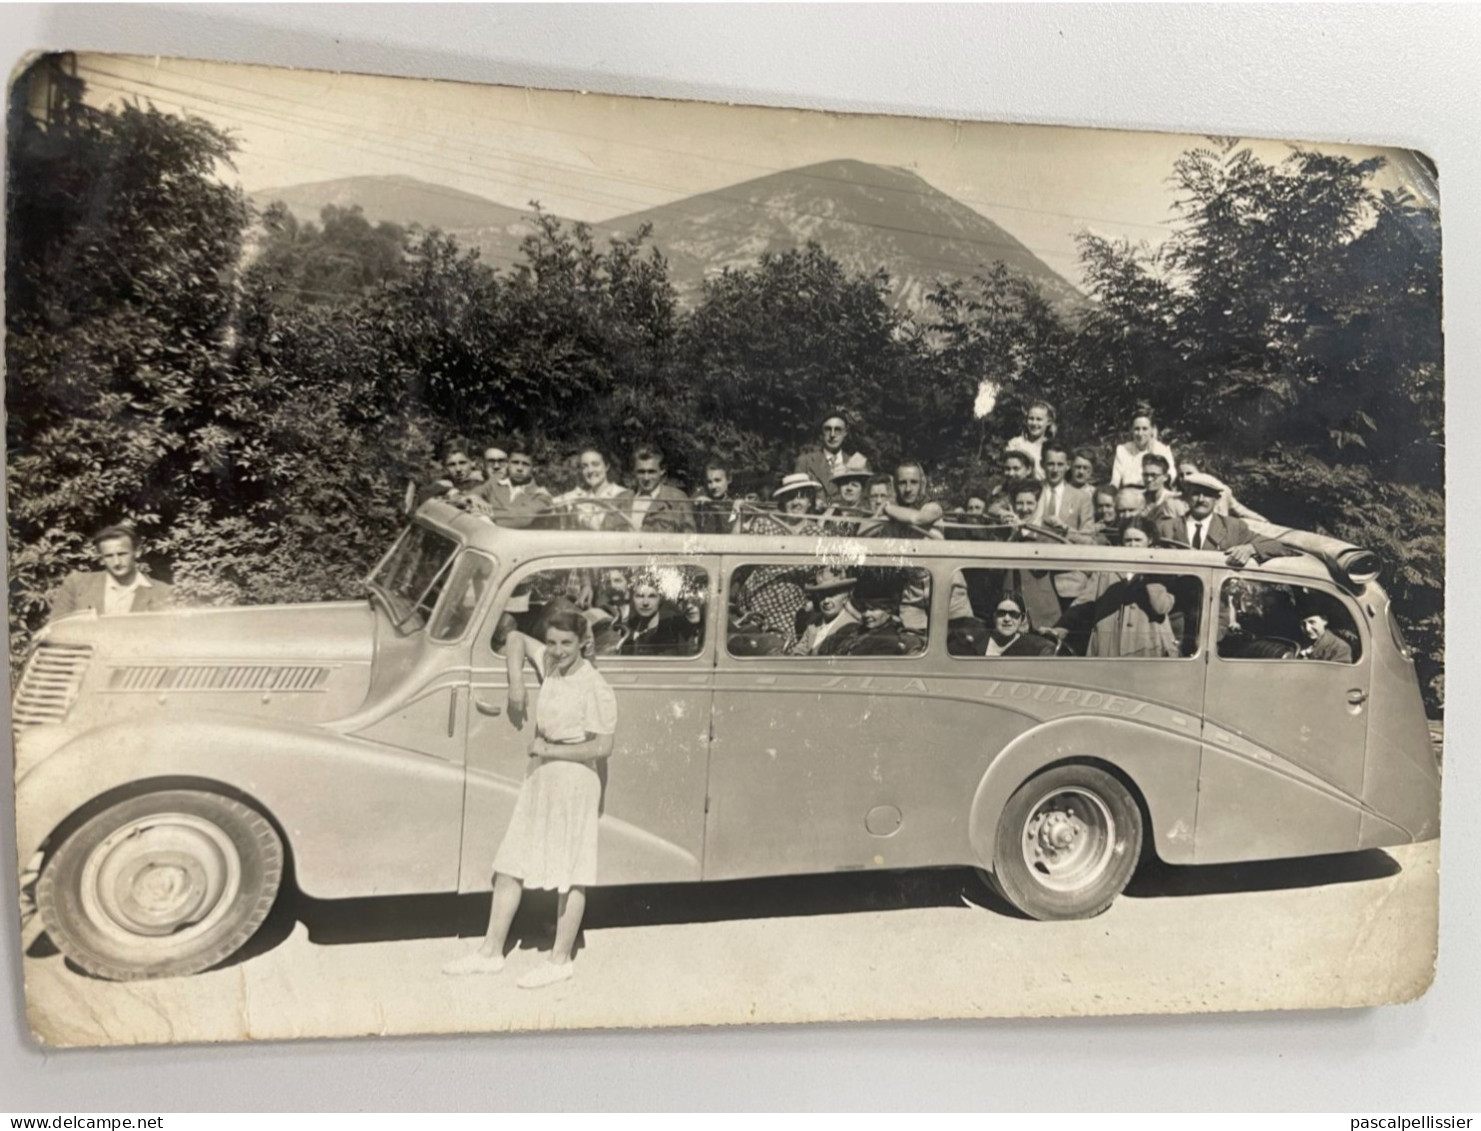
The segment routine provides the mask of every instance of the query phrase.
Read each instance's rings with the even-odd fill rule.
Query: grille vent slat
[[[61,721],[74,702],[91,659],[91,646],[52,644],[43,642],[31,656],[16,692],[12,714],[14,730],[19,730],[28,726]]]
[[[242,665],[197,665],[157,666],[142,665],[117,667],[110,672],[109,689],[115,691],[219,691],[232,692],[314,691],[322,688],[332,669],[320,666]]]

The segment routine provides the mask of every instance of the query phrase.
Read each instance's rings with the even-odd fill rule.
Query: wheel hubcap
[[[1116,853],[1116,823],[1106,803],[1096,793],[1076,787],[1057,790],[1045,797],[1032,809],[1024,827],[1021,842],[1024,862],[1040,884],[1054,891],[1075,891],[1095,882],[1109,867]]]
[[[241,885],[241,858],[229,837],[214,823],[189,814],[157,814],[125,824],[104,840],[90,856],[83,869],[81,889],[82,904],[90,922],[118,941],[137,942],[164,936],[196,935],[210,929],[225,913]]]

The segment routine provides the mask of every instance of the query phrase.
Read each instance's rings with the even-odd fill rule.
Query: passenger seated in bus
[[[930,598],[930,571],[923,569],[907,569],[901,571],[904,580],[899,592],[901,624],[906,630],[924,636],[927,632]]]
[[[1064,609],[1056,587],[1056,571],[1025,566],[1009,570],[1006,585],[1021,594],[1028,620],[1028,628],[1038,630],[1055,625]],[[1012,521],[1018,523],[1009,540],[1015,542],[1057,541],[1047,534],[1040,533],[1026,525],[1035,521],[1039,513],[1044,485],[1039,480],[1027,479],[1014,484],[1011,494],[1014,509]],[[1077,597],[1081,587],[1079,579],[1073,579],[1070,592]]]
[[[1319,608],[1308,607],[1303,610],[1300,625],[1305,641],[1296,653],[1296,658],[1350,664],[1354,662],[1351,646],[1330,630],[1327,618]]]
[[[832,477],[833,495],[821,518],[826,533],[838,536],[854,536],[861,522],[870,516],[864,504],[864,488],[873,476],[866,459],[856,452]]]
[[[1112,534],[1112,544],[1121,544],[1123,534],[1128,525],[1144,516],[1146,504],[1143,489],[1139,486],[1118,488],[1115,497],[1115,528]]]
[[[657,579],[650,575],[641,575],[633,581],[631,595],[632,609],[624,625],[626,636],[619,653],[627,656],[689,655],[693,653],[695,641],[691,624],[681,612],[666,603]]]
[[[915,655],[925,650],[925,636],[905,630],[899,621],[899,593],[886,588],[870,588],[862,592],[856,585],[854,602],[860,611],[861,623],[844,628],[824,642],[820,654],[846,656],[873,655]]]
[[[1033,481],[1033,464],[1031,458],[1025,453],[1017,451],[1007,451],[1003,458],[1003,478],[993,491],[988,503],[988,513],[1002,519],[1006,519],[1014,513],[1012,500],[1014,487],[1027,481]]]
[[[777,535],[816,535],[824,533],[822,525],[816,516],[818,498],[822,492],[822,485],[803,471],[784,476],[778,489],[773,492],[773,502],[782,509],[780,514],[762,512],[753,514],[743,523],[743,533]]]
[[[948,514],[944,526],[944,536],[950,540],[990,541],[999,539],[1000,532],[990,528],[995,525],[995,520],[988,515],[988,500],[990,492],[985,489],[974,488],[969,494],[962,509]]]
[[[1161,519],[1158,523],[1159,535],[1169,544],[1224,551],[1226,565],[1239,569],[1252,561],[1262,562],[1272,557],[1289,556],[1295,553],[1276,540],[1257,535],[1240,519],[1216,514],[1216,507],[1224,486],[1211,476],[1195,473],[1183,479],[1182,494],[1188,506],[1188,515],[1179,519]]]
[[[696,495],[693,500],[697,526],[699,533],[727,534],[736,532],[739,524],[739,517],[736,510],[736,500],[731,497],[731,469],[723,460],[713,459],[704,468],[704,490]]]
[[[599,572],[594,588],[595,590],[592,603],[608,612],[617,623],[626,623],[632,612],[631,587],[626,571],[619,569],[610,569]]]
[[[1105,486],[1094,488],[1091,498],[1091,519],[1078,530],[1071,531],[1065,536],[1070,543],[1086,545],[1110,545],[1118,530],[1116,518],[1116,490]]]
[[[793,654],[801,656],[818,655],[830,638],[844,629],[860,624],[860,617],[850,601],[856,579],[825,568],[804,588],[816,607],[792,650]]]
[[[1056,649],[1056,642],[1045,635],[1028,632],[1027,606],[1021,594],[1011,590],[1005,590],[994,606],[992,623],[988,630],[981,656],[1040,656],[1052,654]]]
[[[1171,469],[1166,458],[1156,453],[1148,453],[1142,457],[1142,470],[1144,485],[1144,515],[1154,520],[1165,519],[1176,520],[1187,514],[1187,505],[1169,489]]]
[[[1128,571],[1095,571],[1088,576],[1086,589],[1048,633],[1066,642],[1074,653],[1092,657],[1175,657],[1182,654],[1170,617],[1177,602],[1168,578]],[[1123,546],[1151,546],[1153,532],[1145,521],[1131,521],[1122,531]]]
[[[929,498],[929,483],[922,465],[911,461],[906,461],[897,466],[894,479],[896,500],[883,506],[883,514],[887,521],[878,529],[872,532],[875,536],[919,539],[924,538],[941,539],[945,534],[940,527],[944,514],[943,507]]]
[[[1228,516],[1259,521],[1267,521],[1263,515],[1241,503],[1234,495],[1232,489],[1212,475],[1201,471],[1197,463],[1185,452],[1178,462],[1178,474],[1186,480],[1186,476],[1201,474],[1207,479],[1220,485],[1221,491],[1219,499],[1215,505],[1215,513]]]
[[[730,650],[739,654],[774,654],[791,652],[797,641],[796,615],[808,602],[803,586],[811,579],[809,568],[788,565],[762,565],[749,568],[743,577],[737,570],[737,579],[732,586],[734,605],[732,616],[732,635],[741,634],[761,635],[770,639],[742,642]]]

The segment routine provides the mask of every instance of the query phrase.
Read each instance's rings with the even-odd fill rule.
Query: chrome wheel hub
[[[1024,862],[1040,884],[1052,890],[1072,892],[1094,883],[1109,867],[1117,851],[1115,821],[1106,803],[1095,793],[1077,786],[1057,790],[1041,799],[1033,808],[1024,826],[1021,842]]]

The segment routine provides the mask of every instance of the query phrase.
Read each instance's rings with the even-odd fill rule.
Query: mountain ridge
[[[1079,291],[997,223],[935,187],[910,169],[841,158],[768,174],[589,225],[597,242],[636,233],[643,224],[651,225],[651,242],[665,255],[681,304],[695,305],[706,281],[729,269],[752,267],[764,253],[778,253],[815,240],[850,272],[870,274],[883,267],[890,276],[891,302],[917,312],[936,283],[987,273],[997,262],[1038,283],[1051,303],[1060,308],[1077,308],[1087,301]],[[472,193],[400,175],[353,177],[260,190],[250,196],[260,207],[280,198],[300,220],[316,220],[324,205],[361,205],[368,220],[442,228],[498,268],[517,264],[521,241],[534,230],[531,212],[502,205]]]

